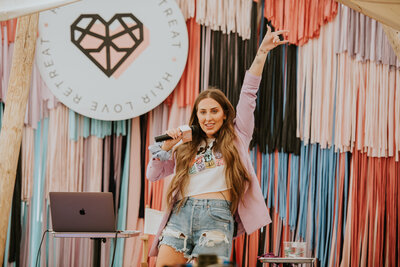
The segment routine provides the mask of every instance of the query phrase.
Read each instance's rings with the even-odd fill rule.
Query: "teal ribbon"
[[[77,141],[80,136],[86,138],[92,135],[102,138],[112,135],[112,134],[125,136],[127,133],[127,122],[130,120],[112,121],[105,121],[101,120],[93,119],[77,114],[73,110],[69,110],[69,138],[72,140]],[[82,123],[79,121],[82,120]]]
[[[131,120],[128,120],[126,150],[123,169],[121,180],[120,200],[117,219],[117,230],[126,230],[126,222],[127,206],[128,196],[129,176],[130,156],[130,152]],[[114,260],[114,266],[122,266],[123,264],[125,238],[118,238],[116,241],[114,240],[111,246],[110,253],[110,267],[113,254],[114,246],[116,242],[116,248]]]
[[[38,127],[35,131],[34,152],[34,175],[33,190],[31,204],[31,210],[30,227],[31,225],[30,237],[29,266],[35,266],[36,257],[39,247],[43,231],[42,227],[43,219],[43,205],[45,181],[46,165],[47,152],[48,136],[48,117],[39,122]],[[39,267],[40,265],[40,256],[39,258]]]
[[[3,267],[9,267],[8,261],[9,255],[9,245],[10,241],[11,227],[11,211],[10,213],[8,225],[7,232],[6,246],[5,247],[3,263]],[[15,266],[15,263],[13,263],[12,266]]]

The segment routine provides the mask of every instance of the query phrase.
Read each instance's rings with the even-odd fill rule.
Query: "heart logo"
[[[115,14],[107,23],[99,14],[81,14],[74,22],[71,26],[71,41],[105,74],[109,77],[120,68],[128,68],[124,62],[131,64],[136,57],[147,47],[148,43],[147,31],[140,20],[131,14]],[[123,72],[119,71],[117,77]]]

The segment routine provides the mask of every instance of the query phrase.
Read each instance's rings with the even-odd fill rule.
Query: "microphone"
[[[178,127],[181,131],[183,134],[183,142],[191,141],[192,139],[192,135],[195,135],[199,133],[199,127],[195,125],[190,126],[190,128],[188,125],[184,125],[179,127]],[[156,142],[160,142],[168,140],[173,139],[172,137],[167,134],[163,134],[163,135],[156,136],[155,139]]]

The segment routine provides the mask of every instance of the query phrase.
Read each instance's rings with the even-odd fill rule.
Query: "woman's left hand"
[[[266,54],[271,50],[279,45],[288,43],[288,40],[284,39],[285,40],[280,40],[279,35],[288,33],[290,31],[286,30],[283,30],[272,32],[270,27],[271,26],[267,25],[267,33],[266,33],[260,46],[259,49],[260,52]]]
[[[282,44],[284,44],[288,43],[288,40],[280,40],[278,36],[282,34],[287,35],[288,31],[287,30],[283,30],[272,32],[270,27],[267,24],[267,32],[264,37],[253,62],[249,69],[250,73],[256,76],[261,76],[267,56],[269,52],[269,51]]]

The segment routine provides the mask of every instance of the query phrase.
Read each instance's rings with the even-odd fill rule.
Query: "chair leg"
[[[142,256],[141,267],[148,267],[148,261],[147,263],[148,255],[148,236],[149,235],[145,234],[141,236],[143,250],[142,248]]]

